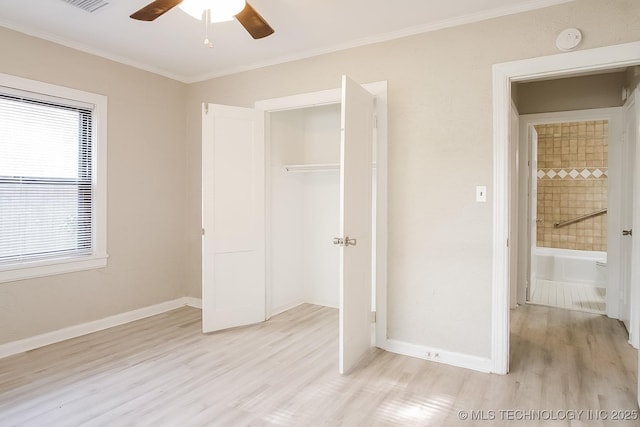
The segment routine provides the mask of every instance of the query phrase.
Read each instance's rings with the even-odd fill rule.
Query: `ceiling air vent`
[[[105,6],[109,4],[107,1],[101,0],[61,0],[69,4],[77,7],[88,12],[94,12]]]

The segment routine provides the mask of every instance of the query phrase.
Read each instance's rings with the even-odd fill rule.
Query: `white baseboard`
[[[188,297],[184,297],[158,304],[111,316],[101,319],[69,327],[0,345],[0,358],[2,358],[73,338],[113,327],[176,309],[185,306],[189,306],[197,308],[201,308],[201,300],[196,298]]]
[[[491,373],[491,359],[443,350],[396,340],[387,339],[382,348],[388,351],[404,355],[418,358],[426,360],[488,373]]]
[[[338,309],[339,307],[316,300],[310,300],[303,298],[289,304],[280,306],[272,309],[271,313],[267,316],[270,318],[286,311],[290,310],[303,304],[309,304],[323,306]]]
[[[317,300],[313,299],[315,300],[311,300],[307,301],[308,303],[321,306],[337,309],[339,309],[339,303],[337,304],[330,303],[329,301]]]
[[[299,299],[292,303],[273,308],[272,309],[268,316],[270,318],[277,315],[294,308],[302,304],[306,303],[306,299]]]
[[[185,301],[185,305],[195,308],[200,309],[202,309],[202,300],[201,298],[189,297],[185,297],[183,298]]]

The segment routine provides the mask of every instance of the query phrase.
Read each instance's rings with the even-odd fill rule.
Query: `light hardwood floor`
[[[200,334],[200,311],[188,307],[0,360],[0,426],[329,426],[381,426],[385,425],[458,426],[512,425],[517,426],[639,425],[638,421],[607,423],[587,420],[586,411],[580,421],[508,421],[500,410],[638,410],[635,397],[637,354],[626,342],[626,332],[619,322],[597,315],[537,306],[523,306],[512,312],[511,373],[505,376],[479,373],[373,349],[363,366],[347,377],[337,374],[337,310],[304,304],[259,325],[207,335]],[[459,411],[473,411],[487,419],[494,413],[495,421],[460,421]]]

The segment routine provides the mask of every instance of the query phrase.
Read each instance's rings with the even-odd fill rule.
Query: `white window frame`
[[[107,184],[107,100],[106,96],[0,73],[0,91],[6,90],[19,90],[33,93],[35,99],[51,97],[55,97],[93,105],[92,138],[92,152],[93,162],[92,181],[94,193],[92,227],[93,249],[91,255],[74,256],[62,259],[55,259],[20,262],[0,266],[0,282],[6,282],[106,267],[107,263]]]

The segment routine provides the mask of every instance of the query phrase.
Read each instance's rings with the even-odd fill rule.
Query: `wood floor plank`
[[[619,322],[599,315],[526,304],[511,312],[511,374],[504,376],[481,373],[373,349],[360,367],[346,377],[338,374],[337,310],[305,304],[281,314],[262,324],[208,334],[200,333],[201,311],[185,308],[6,358],[0,360],[0,426],[381,426],[400,425],[433,426],[490,426],[482,417],[493,414],[499,425],[546,426],[539,418],[524,422],[502,418],[505,410],[636,410],[637,353],[627,342],[626,330]],[[555,421],[554,426],[608,425],[599,420]],[[461,422],[459,412],[473,413],[475,417]],[[615,423],[621,426],[640,425],[637,421]]]

